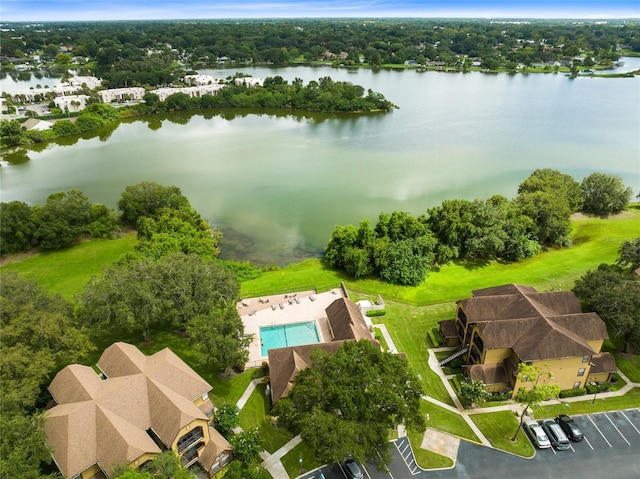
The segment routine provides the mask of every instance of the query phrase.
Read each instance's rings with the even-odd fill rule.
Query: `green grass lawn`
[[[427,427],[441,431],[475,442],[480,443],[479,439],[475,433],[460,415],[424,400],[421,403],[421,411],[424,415],[428,414],[428,420],[426,420]]]
[[[309,471],[317,468],[322,465],[316,458],[315,451],[303,442],[302,442],[281,458],[281,461],[286,470],[289,477],[294,478],[300,475],[301,471]],[[303,462],[299,462],[301,458]]]
[[[330,269],[319,259],[311,259],[274,271],[265,272],[262,277],[242,284],[242,296],[253,297],[272,292],[319,287],[345,282],[349,290],[375,295],[381,294],[385,301],[393,300],[415,305],[437,304],[454,301],[470,296],[472,290],[489,286],[515,282],[533,286],[542,291],[561,288],[570,289],[576,279],[589,269],[594,269],[602,262],[614,262],[617,257],[619,248],[623,241],[636,237],[640,228],[640,211],[632,208],[621,217],[612,219],[589,218],[572,222],[573,246],[568,248],[550,249],[533,258],[516,263],[489,262],[485,264],[453,263],[442,267],[440,271],[430,273],[427,279],[418,287],[409,287],[386,284],[378,280],[369,278],[354,280],[343,273]]]
[[[104,267],[114,262],[124,254],[133,250],[136,240],[136,233],[130,233],[121,238],[111,240],[97,239],[83,242],[71,248],[55,252],[37,253],[19,262],[13,262],[2,267],[3,272],[17,272],[22,276],[36,280],[43,289],[51,293],[60,295],[66,299],[72,301],[76,293],[82,290],[91,277],[100,274]]]
[[[271,424],[271,420],[270,409],[271,405],[269,400],[265,393],[265,388],[263,384],[258,385],[246,404],[239,413],[240,425],[243,429],[248,430],[257,427],[261,434],[264,448],[268,453],[273,453],[286,444],[293,436],[283,430],[278,429]]]
[[[535,451],[532,445],[520,427],[516,441],[510,441],[519,425],[519,419],[510,411],[500,411],[500,412],[470,415],[470,417],[494,447],[524,457],[533,457]]]
[[[386,316],[371,318],[376,323],[380,322],[385,324],[398,351],[406,353],[410,367],[415,373],[421,376],[425,394],[451,405],[453,403],[438,375],[428,367],[428,350],[429,344],[426,335],[427,331],[437,326],[438,321],[453,317],[455,313],[455,303],[450,303],[425,307],[416,307],[405,304],[390,302],[386,302]]]
[[[634,388],[623,396],[618,397],[604,398],[597,394],[595,404],[592,404],[592,399],[586,399],[585,401],[571,402],[567,402],[550,406],[540,406],[533,409],[535,417],[541,419],[551,417],[555,417],[560,414],[577,415],[634,408],[640,407],[640,388]]]

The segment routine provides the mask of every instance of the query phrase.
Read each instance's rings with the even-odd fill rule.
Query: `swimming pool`
[[[259,331],[261,343],[261,353],[263,357],[266,356],[269,349],[316,343],[320,343],[320,340],[315,321],[304,322],[265,327],[260,327]]]

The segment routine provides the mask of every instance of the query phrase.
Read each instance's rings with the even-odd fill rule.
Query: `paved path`
[[[379,329],[387,344],[390,352],[394,354],[398,353],[397,349],[386,327],[386,325],[382,324],[373,324],[373,327]]]
[[[300,435],[296,436],[278,450],[272,454],[268,454],[266,451],[262,451],[260,454],[263,459],[262,466],[267,469],[274,479],[290,479],[280,459],[289,452],[296,446],[301,443],[302,440]]]
[[[493,447],[471,419],[469,416],[474,414],[491,413],[501,411],[511,411],[520,416],[523,411],[523,406],[519,403],[515,403],[498,406],[465,409],[462,405],[439,364],[435,354],[436,352],[453,350],[454,348],[443,347],[430,349],[428,362],[429,366],[440,378],[456,407],[454,407],[434,398],[427,396],[423,396],[424,399],[451,412],[458,413],[476,434],[483,445],[489,447]],[[621,396],[625,394],[634,387],[640,387],[640,383],[631,382],[622,372],[618,370],[618,374],[626,382],[625,386],[616,391],[599,393],[561,399],[555,399],[542,402],[541,405],[550,405],[598,399],[604,399],[611,397]]]
[[[262,378],[253,379],[243,393],[239,400],[237,401],[236,406],[241,410],[246,404],[251,395],[254,391],[257,385],[262,383]]]
[[[281,458],[302,441],[301,436],[296,436],[275,452],[271,454],[264,450],[260,452],[260,455],[263,460],[262,466],[266,468],[274,479],[290,479],[281,461]],[[239,409],[243,408],[255,390],[257,385],[262,383],[262,379],[258,378],[251,381],[236,404]]]

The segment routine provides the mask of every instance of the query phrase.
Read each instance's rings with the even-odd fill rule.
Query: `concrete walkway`
[[[281,458],[302,441],[301,437],[298,435],[293,438],[283,446],[275,452],[271,454],[264,450],[260,452],[260,456],[263,460],[261,465],[266,468],[274,479],[290,479],[281,461]],[[243,408],[255,390],[257,385],[262,383],[262,379],[258,378],[251,381],[236,404],[239,409]]]
[[[253,379],[243,393],[239,400],[237,401],[236,405],[240,410],[245,406],[248,400],[253,393],[257,385],[262,383],[262,378]]]
[[[382,324],[373,324],[373,327],[379,329],[386,342],[389,349],[389,352],[393,354],[397,354],[398,352],[396,347],[386,327],[386,325]]]
[[[428,350],[429,354],[428,365],[440,378],[456,407],[454,407],[434,398],[427,396],[423,396],[424,399],[451,412],[459,414],[476,434],[483,445],[489,447],[494,448],[471,419],[469,415],[491,413],[501,411],[510,411],[519,416],[522,414],[524,407],[519,403],[514,403],[497,406],[483,407],[465,409],[458,398],[450,384],[447,377],[438,363],[435,353],[443,351],[451,351],[456,348],[442,347]],[[622,372],[618,370],[618,375],[626,382],[625,386],[616,391],[610,392],[605,392],[561,399],[555,399],[542,402],[541,405],[552,405],[598,399],[605,399],[611,397],[622,396],[635,387],[640,387],[640,383],[631,382]]]
[[[266,468],[274,479],[290,479],[280,459],[295,447],[302,442],[301,435],[297,435],[282,447],[272,454],[267,453],[266,451],[262,451],[260,454],[263,460],[261,465]]]

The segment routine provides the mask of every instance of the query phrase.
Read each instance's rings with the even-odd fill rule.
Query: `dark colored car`
[[[359,464],[355,460],[350,458],[346,460],[343,464],[345,472],[350,479],[362,479],[364,478],[362,470]]]
[[[543,429],[548,437],[552,445],[558,450],[566,450],[570,448],[570,443],[568,438],[560,426],[552,419],[545,419],[541,421],[541,425]]]
[[[567,415],[562,414],[555,418],[556,421],[567,435],[569,439],[576,442],[582,440],[584,436],[583,434],[573,419]]]

